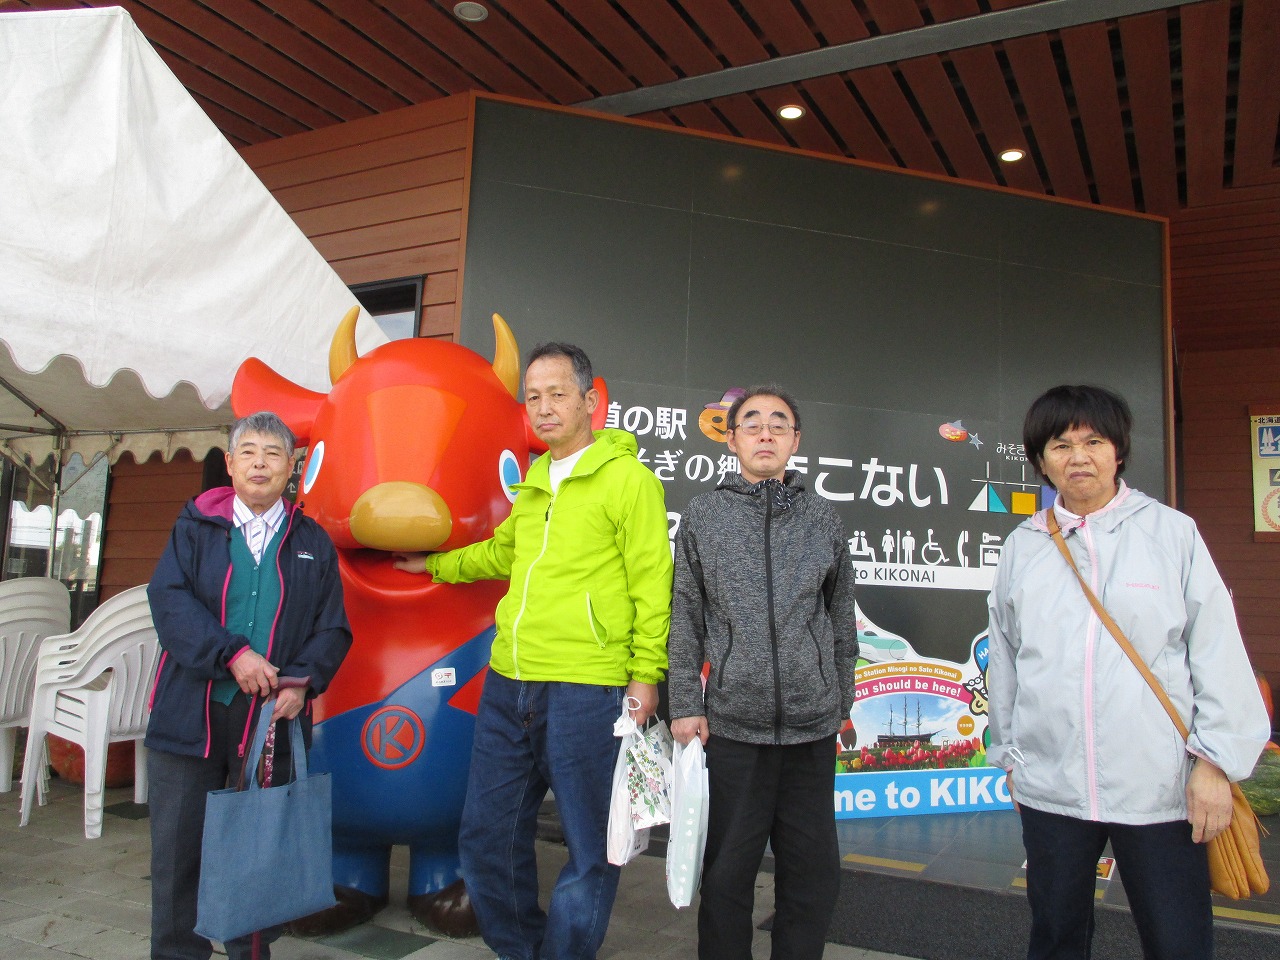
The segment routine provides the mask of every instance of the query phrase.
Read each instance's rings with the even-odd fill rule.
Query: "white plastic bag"
[[[673,776],[672,759],[674,741],[665,722],[658,721],[639,733],[627,749],[628,765],[627,771],[633,824],[639,829],[669,823],[671,818],[671,796]]]
[[[607,852],[609,863],[622,866],[647,849],[649,841],[649,830],[636,828],[632,815],[631,796],[628,774],[630,749],[638,738],[637,726],[629,711],[638,709],[641,704],[633,698],[626,698],[622,713],[614,725],[614,736],[621,740],[613,777],[607,833]]]
[[[673,756],[673,789],[671,826],[666,858],[666,875],[669,898],[676,908],[690,906],[694,892],[698,889],[706,841],[709,805],[707,771],[703,746],[699,738],[695,736],[686,747],[675,744]]]

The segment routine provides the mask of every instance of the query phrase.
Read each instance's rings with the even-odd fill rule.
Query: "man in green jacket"
[[[490,667],[478,710],[469,783],[459,840],[463,874],[486,944],[503,960],[593,958],[605,935],[620,872],[606,860],[606,836],[612,775],[619,742],[611,732],[627,697],[637,724],[652,716],[667,663],[672,571],[663,485],[637,458],[636,439],[620,430],[591,431],[591,416],[599,402],[588,357],[576,346],[550,342],[533,350],[525,374],[526,407],[533,431],[549,446],[520,483],[511,515],[488,540],[445,553],[402,555],[396,566],[447,582],[509,578],[510,589],[498,605]],[[534,846],[538,809],[549,788],[553,791],[569,854],[544,913],[539,904]]]

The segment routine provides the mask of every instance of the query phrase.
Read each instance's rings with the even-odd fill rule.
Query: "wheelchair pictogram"
[[[374,712],[364,724],[361,737],[361,744],[364,754],[371,763],[383,769],[393,770],[407,766],[417,759],[423,748],[425,733],[421,719],[412,711],[402,706],[389,706]]]

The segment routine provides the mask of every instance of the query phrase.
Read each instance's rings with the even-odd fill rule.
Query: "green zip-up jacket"
[[[534,462],[520,485],[512,512],[488,540],[426,558],[426,569],[437,581],[455,583],[486,579],[510,579],[510,588],[498,606],[490,668],[511,679],[621,685],[634,680],[657,684],[666,673],[673,570],[662,482],[638,460],[636,438],[622,430],[595,431],[595,440],[552,496],[547,453]]]

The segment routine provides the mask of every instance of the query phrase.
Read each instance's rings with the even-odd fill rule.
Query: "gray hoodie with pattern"
[[[839,731],[853,703],[857,640],[853,574],[843,525],[830,504],[805,490],[799,474],[788,470],[784,482],[773,480],[752,484],[739,475],[728,476],[714,491],[694,497],[684,512],[676,540],[673,603],[669,649],[669,694],[672,718],[706,715],[711,734],[754,744],[793,744],[815,741]],[[711,664],[704,699],[700,676],[703,662]]]

